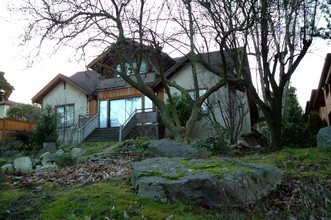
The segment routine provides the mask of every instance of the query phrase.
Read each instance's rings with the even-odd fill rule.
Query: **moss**
[[[251,164],[241,163],[238,161],[228,159],[210,158],[212,159],[202,160],[179,160],[186,168],[190,170],[194,173],[201,171],[205,171],[213,174],[217,177],[222,178],[224,175],[234,173],[248,173],[253,175],[255,173],[251,170],[256,168],[250,165]]]
[[[169,180],[177,180],[186,175],[185,173],[180,171],[181,170],[176,170],[175,175],[165,175],[165,174],[158,171],[154,171],[146,172],[139,174],[138,178],[145,177],[150,177],[152,176],[159,177]]]

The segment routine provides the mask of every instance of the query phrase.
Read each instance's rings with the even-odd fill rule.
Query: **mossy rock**
[[[227,158],[193,159],[171,158],[162,157],[160,158],[152,158],[142,161],[133,167],[132,184],[139,196],[161,202],[187,202],[204,206],[210,208],[237,207],[246,207],[257,202],[261,198],[266,196],[280,184],[282,179],[283,171],[272,165],[268,164],[257,164],[244,162]]]

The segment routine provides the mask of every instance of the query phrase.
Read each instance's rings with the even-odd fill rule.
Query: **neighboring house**
[[[331,125],[331,53],[328,53],[326,56],[319,83],[318,88],[312,90],[310,100],[307,102],[306,107],[305,114],[315,113],[318,114],[321,119],[326,121],[329,126]]]
[[[7,113],[8,109],[12,106],[18,105],[19,103],[13,101],[7,100],[2,100],[4,101],[0,101],[0,118],[6,118]]]
[[[62,141],[82,141],[90,135],[95,130],[103,130],[109,132],[111,128],[119,130],[117,137],[120,139],[139,136],[147,136],[155,138],[162,138],[164,135],[164,128],[158,112],[155,106],[149,98],[136,89],[132,87],[117,74],[121,69],[113,48],[111,47],[90,63],[87,67],[92,70],[77,73],[70,77],[66,77],[60,74],[56,77],[37,94],[32,98],[32,102],[41,104],[44,106],[49,104],[55,107],[60,119],[59,128]],[[179,58],[173,59],[163,52],[159,60],[149,54],[152,59],[142,61],[139,71],[142,77],[143,83],[147,86],[164,101],[167,99],[161,82],[155,70],[155,65],[161,61],[163,70],[168,79],[184,86],[187,91],[193,91],[193,83],[190,72],[192,71],[190,61],[187,56]],[[202,65],[198,65],[198,75],[201,93],[214,84],[222,74],[220,70],[219,76],[205,69]],[[220,96],[231,97],[231,94],[240,93],[243,100],[248,110],[253,111],[248,107],[255,107],[248,100],[245,91],[231,86],[227,86],[222,88],[213,95],[210,99],[215,99]],[[193,132],[192,137],[197,138],[205,138],[212,133],[206,127],[207,123],[203,116],[196,124]],[[125,52],[131,63],[125,63],[126,69],[126,74],[130,76],[132,72],[129,68],[137,66],[134,57],[132,49],[134,44],[128,43]],[[212,57],[211,62],[214,69],[222,70],[221,60],[218,52],[211,52],[207,57]],[[242,133],[246,133],[251,131],[251,121],[255,118],[255,114],[247,114],[243,119],[243,126]],[[224,124],[220,115],[221,109],[215,110],[219,123]],[[207,111],[203,105],[202,113],[208,114]],[[145,45],[146,53],[151,52]],[[172,88],[171,93],[179,92]],[[111,133],[103,133],[105,137]],[[248,60],[246,63],[248,70]],[[82,116],[86,116],[84,121]]]

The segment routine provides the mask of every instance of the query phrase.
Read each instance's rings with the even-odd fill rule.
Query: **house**
[[[316,113],[322,120],[326,121],[329,126],[331,125],[331,53],[327,53],[324,64],[322,70],[319,83],[318,88],[312,90],[310,100],[306,102],[308,103],[306,105],[305,114],[308,115],[311,113]]]
[[[155,138],[162,138],[166,132],[156,106],[150,99],[137,89],[131,86],[117,73],[124,70],[126,75],[132,79],[137,80],[134,75],[135,72],[140,74],[142,83],[146,86],[163,101],[167,99],[156,65],[163,70],[167,79],[183,86],[188,92],[193,91],[193,82],[191,74],[192,68],[190,60],[187,56],[173,59],[168,55],[154,50],[144,45],[137,45],[143,50],[135,50],[137,43],[132,41],[127,41],[124,47],[122,47],[125,59],[119,59],[116,46],[112,46],[86,66],[89,70],[76,73],[69,78],[60,74],[56,77],[31,99],[33,103],[38,103],[43,106],[50,105],[54,106],[59,117],[59,132],[62,141],[82,141],[90,138],[94,134],[115,138],[121,140],[125,138],[141,136],[147,136]],[[201,95],[216,82],[222,75],[223,66],[220,61],[219,51],[203,55],[211,62],[210,66],[218,71],[217,75],[208,70],[201,64],[197,65],[198,78]],[[238,94],[249,111],[253,111],[248,107],[253,106],[242,88],[229,85],[222,88],[210,97],[215,100],[219,97],[229,97],[234,94]],[[201,117],[194,127],[192,138],[205,138],[211,135],[206,118]],[[243,126],[241,133],[247,133],[251,131],[251,122],[255,118],[254,114],[247,114],[241,119]],[[219,107],[215,112],[220,123],[224,125],[224,119],[220,116],[222,111]],[[233,69],[233,65],[229,59],[228,67]],[[208,114],[207,110],[203,108],[202,113]],[[172,88],[171,93],[180,92]],[[139,71],[132,71],[139,66]],[[135,59],[138,55],[142,59]],[[121,70],[121,66],[126,68]]]
[[[2,100],[4,101],[0,101],[0,118],[5,118],[7,113],[8,109],[12,106],[18,105],[19,103],[13,101],[7,100]]]

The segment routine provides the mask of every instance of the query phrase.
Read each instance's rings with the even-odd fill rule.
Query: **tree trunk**
[[[271,122],[271,124],[270,125],[268,121],[268,123],[271,137],[271,148],[274,150],[280,150],[282,146],[281,133],[282,126],[280,125],[282,124],[280,119],[277,119],[275,118],[271,120],[267,120]]]

